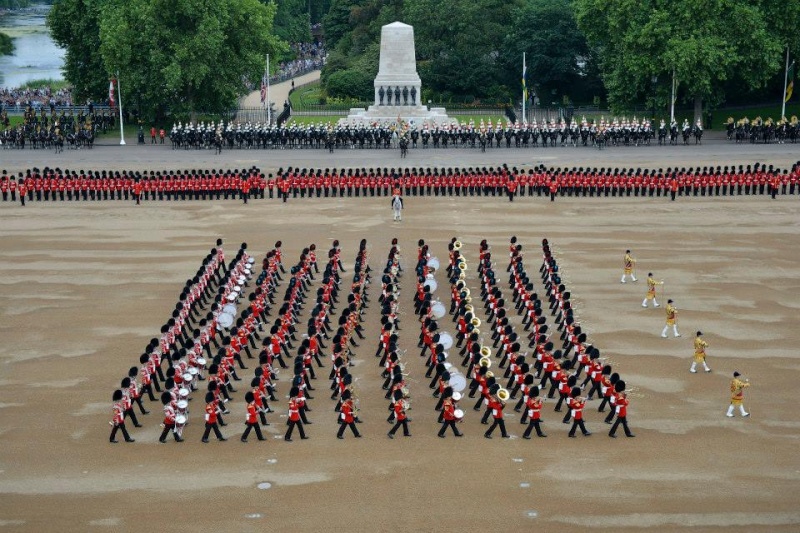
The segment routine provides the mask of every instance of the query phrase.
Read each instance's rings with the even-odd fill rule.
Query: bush
[[[336,98],[352,98],[365,101],[372,101],[374,94],[374,87],[373,78],[367,74],[358,70],[348,69],[332,73],[328,77],[326,87],[328,96]]]
[[[0,56],[5,55],[11,55],[14,50],[14,46],[11,37],[4,33],[0,32]]]

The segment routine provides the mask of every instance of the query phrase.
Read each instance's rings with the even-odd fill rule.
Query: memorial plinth
[[[351,108],[349,116],[339,121],[349,124],[359,124],[397,120],[399,118],[405,121],[417,123],[427,122],[440,124],[452,122],[447,116],[444,108],[429,108],[421,103],[421,81],[416,69],[416,63],[413,26],[399,22],[395,22],[382,27],[379,66],[379,71],[374,82],[374,104],[368,108]]]

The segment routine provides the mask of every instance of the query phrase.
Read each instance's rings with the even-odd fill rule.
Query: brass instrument
[[[485,356],[479,360],[479,366],[485,368],[491,368],[492,362],[490,358]],[[488,371],[487,373],[487,378],[488,376]]]
[[[497,393],[497,395],[498,399],[502,401],[500,402],[505,402],[510,398],[510,394],[508,390],[504,388],[500,388]]]
[[[488,359],[491,355],[491,351],[489,347],[487,346],[482,346],[480,350],[480,354],[482,355],[482,358],[486,358]]]
[[[453,243],[453,249],[458,251],[459,250],[461,249],[463,245],[462,245],[461,241],[457,240]]]
[[[471,325],[476,328],[480,327],[482,323],[481,324],[481,320],[477,317],[473,317],[470,322]]]

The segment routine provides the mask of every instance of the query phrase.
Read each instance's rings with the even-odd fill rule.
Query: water
[[[65,51],[57,47],[51,38],[46,23],[46,17],[51,5],[34,4],[30,7],[20,10],[9,11],[4,15],[0,15],[0,31],[14,38],[15,50],[13,56],[0,56],[0,87],[15,88],[31,80],[50,78],[57,80],[63,80],[62,69]]]

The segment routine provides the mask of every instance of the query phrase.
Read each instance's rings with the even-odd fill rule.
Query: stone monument
[[[416,69],[416,63],[413,27],[401,22],[394,22],[382,27],[380,50],[379,71],[374,81],[374,104],[367,109],[359,108],[351,108],[349,116],[339,121],[348,124],[358,124],[388,121],[394,121],[398,118],[420,125],[424,122],[441,124],[452,122],[447,116],[444,108],[429,108],[421,103],[421,81]]]

